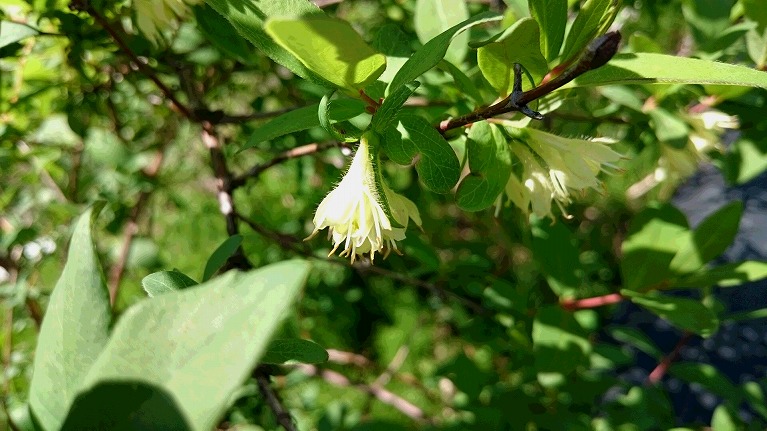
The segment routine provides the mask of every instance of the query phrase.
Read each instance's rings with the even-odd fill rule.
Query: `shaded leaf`
[[[574,241],[574,234],[562,223],[552,224],[543,219],[537,219],[532,228],[533,237],[531,247],[534,255],[553,292],[560,298],[572,298],[576,296],[579,289],[583,283],[583,272],[579,257],[580,253]]]
[[[641,293],[624,289],[620,292],[636,304],[647,309],[677,327],[705,337],[712,335],[718,329],[719,321],[715,313],[696,299],[674,297],[660,294],[656,292]]]
[[[415,31],[421,43],[426,43],[452,27],[463,22],[468,19],[469,15],[465,0],[416,0],[413,19]],[[457,34],[450,43],[444,58],[452,63],[460,65],[468,51],[468,34]]]
[[[460,166],[457,157],[447,141],[423,117],[411,115],[400,115],[397,127],[391,127],[384,133],[382,141],[382,149],[389,158],[397,163],[405,165],[414,163],[420,178],[426,187],[437,193],[448,193],[459,180]]]
[[[142,279],[142,285],[149,297],[153,297],[165,293],[190,287],[198,284],[197,282],[179,271],[162,271],[153,273],[147,276]]]
[[[206,264],[203,275],[202,280],[204,282],[210,279],[226,262],[236,251],[241,245],[243,238],[241,235],[234,235],[227,238],[212,254],[209,258]]]
[[[731,263],[685,275],[672,279],[667,288],[700,288],[712,286],[729,287],[738,286],[750,282],[756,281],[767,278],[767,262],[755,261],[747,261],[743,262]]]
[[[536,315],[533,324],[532,335],[535,357],[535,367],[538,372],[555,372],[565,374],[573,370],[580,365],[586,363],[591,350],[591,345],[587,338],[587,334],[580,326],[572,313],[567,312],[557,305],[550,305],[540,309]]]
[[[385,132],[393,123],[401,108],[407,100],[421,84],[415,81],[397,89],[386,98],[373,116],[370,127],[374,131],[380,134]]]
[[[470,173],[463,178],[456,191],[456,199],[459,206],[466,211],[479,211],[490,207],[504,190],[512,170],[512,157],[509,145],[506,138],[497,125],[482,121],[473,125],[469,131],[466,144]]]
[[[606,32],[612,23],[620,7],[618,0],[587,0],[582,4],[576,17],[569,31],[562,53],[562,59],[566,62],[579,54],[592,40]]]
[[[297,339],[276,339],[271,342],[267,348],[260,362],[268,364],[283,364],[287,362],[294,362],[312,364],[317,364],[327,362],[328,358],[328,352],[317,344],[309,340]]]
[[[558,56],[564,37],[567,20],[567,0],[529,0],[530,15],[538,22],[541,32],[540,49],[546,59],[550,61]]]

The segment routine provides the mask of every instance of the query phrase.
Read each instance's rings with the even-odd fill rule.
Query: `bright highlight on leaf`
[[[268,34],[281,46],[290,52],[308,68],[337,86],[345,89],[354,94],[376,80],[383,72],[386,66],[386,57],[372,49],[346,21],[319,15],[293,19],[273,18],[267,21],[265,27]]]

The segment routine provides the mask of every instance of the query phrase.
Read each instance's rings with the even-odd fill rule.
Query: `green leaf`
[[[60,431],[106,430],[121,431],[141,430],[146,431],[190,431],[194,429],[171,395],[160,387],[136,380],[115,381],[97,383],[86,392],[78,396]]]
[[[644,332],[632,327],[619,326],[608,329],[609,334],[618,341],[628,344],[634,347],[652,357],[659,360],[663,357],[663,353],[657,346]]]
[[[671,365],[669,369],[669,374],[689,383],[696,383],[702,386],[714,394],[732,402],[738,403],[741,398],[741,393],[735,385],[724,376],[713,366],[709,364],[686,362],[679,362]]]
[[[372,49],[346,21],[325,16],[308,16],[300,18],[270,18],[266,23],[266,31],[277,43],[295,56],[309,69],[328,80],[336,86],[347,90],[354,95],[378,78],[386,68],[386,57]]]
[[[689,331],[705,337],[712,335],[718,329],[719,321],[715,313],[696,299],[682,298],[662,295],[655,291],[646,293],[641,293],[625,289],[621,289],[621,294],[627,297],[636,304],[647,309],[681,329]]]
[[[686,218],[679,210],[670,205],[665,205],[659,208],[647,208],[637,215],[630,223],[627,237],[622,246],[621,272],[624,288],[632,290],[639,290],[656,285],[667,280],[674,274],[668,268],[678,249],[679,245],[687,241],[690,235]]]
[[[754,381],[751,381],[743,383],[742,388],[745,400],[746,400],[750,407],[764,419],[767,420],[767,400],[765,399],[765,395],[759,383]]]
[[[679,115],[673,114],[663,108],[658,107],[649,111],[650,123],[658,139],[662,144],[666,144],[676,149],[683,149],[688,143],[689,127],[686,122],[681,119]]]
[[[330,88],[334,85],[328,80],[308,68],[287,50],[276,43],[264,30],[264,23],[269,17],[292,18],[322,13],[318,7],[306,0],[206,0],[206,3],[227,19],[240,34],[276,62],[284,66],[299,76],[319,85]]]
[[[68,257],[62,273],[51,295],[38,337],[29,396],[29,405],[33,416],[43,429],[50,430],[59,429],[86,374],[107,342],[112,315],[108,292],[95,250],[91,231],[91,227],[103,204],[87,210],[76,222],[69,248]]]
[[[440,62],[438,67],[444,70],[452,76],[459,91],[460,91],[465,95],[469,97],[478,104],[483,104],[483,99],[477,87],[467,75],[459,68],[451,63],[446,61]]]
[[[499,92],[500,97],[504,97],[511,93],[514,82],[514,72],[513,67],[514,63],[520,63],[532,77],[535,84],[539,83],[548,71],[548,63],[539,48],[540,33],[536,21],[530,18],[525,18],[518,21],[510,27],[495,41],[480,47],[477,53],[478,64],[483,75],[495,90]],[[534,86],[524,79],[522,89],[528,89]]]
[[[574,234],[562,223],[552,224],[543,219],[537,219],[532,228],[532,240],[531,247],[534,255],[553,292],[560,298],[572,298],[576,296],[584,281],[582,266],[579,259],[580,252],[574,240]]]
[[[316,104],[296,109],[281,115],[273,119],[256,130],[249,138],[243,149],[251,148],[262,142],[271,140],[284,135],[316,127],[320,127],[320,122],[318,116],[319,104]],[[336,121],[340,121],[352,118],[364,112],[365,106],[364,102],[354,99],[336,99],[330,102],[330,108],[329,119]]]
[[[0,49],[13,43],[18,42],[28,37],[38,35],[40,31],[27,25],[9,21],[2,20],[0,23]]]
[[[743,204],[738,200],[718,210],[700,223],[693,233],[680,247],[670,264],[670,270],[678,274],[690,273],[699,269],[708,262],[721,254],[733,241],[737,233],[743,210]]]
[[[416,0],[414,15],[414,27],[420,41],[425,44],[452,27],[467,20],[469,15],[465,0]],[[451,42],[444,57],[451,63],[460,64],[464,59],[468,51],[468,34],[458,34]]]
[[[423,117],[411,115],[399,115],[397,128],[392,127],[388,129],[383,136],[382,143],[383,150],[388,157],[396,163],[406,165],[414,163],[419,176],[426,187],[437,193],[447,193],[453,188],[459,179],[460,165],[457,157],[447,141]]]
[[[332,102],[331,97],[335,94],[336,90],[333,90],[323,96],[318,107],[317,116],[319,122],[323,129],[335,140],[343,142],[354,142],[358,140],[362,133],[361,131],[350,123],[345,122],[342,129],[337,128],[331,117],[330,107]]]
[[[619,2],[615,0],[588,0],[581,5],[577,16],[574,21],[569,31],[562,53],[562,59],[566,62],[579,55],[584,48],[594,39],[603,34],[608,30],[620,8]]]
[[[502,17],[496,14],[489,12],[485,12],[474,16],[463,22],[452,27],[430,40],[414,53],[410,58],[400,69],[394,77],[388,87],[386,93],[390,94],[401,86],[411,82],[427,71],[433,68],[443,59],[452,40],[458,35],[475,25],[487,22],[500,20]]]
[[[254,52],[248,43],[237,32],[230,22],[208,5],[204,3],[193,8],[196,21],[201,31],[212,44],[222,52],[249,65],[254,56]]]
[[[100,414],[70,419],[78,425],[69,429],[102,429],[96,426],[104,422],[115,424],[113,429],[147,429],[133,424],[159,417],[167,418],[161,408],[170,408],[170,414],[185,418],[190,430],[209,430],[214,428],[229,404],[231,395],[252,371],[268,345],[269,339],[297,296],[307,276],[309,265],[306,261],[294,260],[277,263],[248,273],[232,271],[198,286],[168,293],[141,302],[128,309],[120,318],[107,345],[88,373],[85,386],[72,412],[83,411],[77,404],[89,402],[91,411]],[[149,386],[131,400],[137,406],[129,416],[113,410],[115,399],[94,395],[113,382],[130,384],[127,388]],[[147,424],[153,429],[166,429],[153,424]],[[134,398],[149,398],[144,403]],[[221,360],[227,352],[236,352]]]
[[[586,73],[564,87],[592,86],[609,85],[628,83],[652,84],[659,83],[704,84],[712,84],[767,88],[767,73],[742,66],[697,59],[650,53],[636,53],[634,54],[618,54],[604,66]]]
[[[276,339],[270,343],[260,362],[267,364],[283,364],[287,362],[296,363],[317,364],[327,362],[328,358],[328,352],[317,344],[309,340],[297,339]]]
[[[153,273],[147,276],[142,279],[142,285],[149,297],[154,297],[166,293],[187,288],[198,284],[197,282],[179,271],[162,271]]]
[[[761,0],[739,0],[741,5],[743,6],[744,12],[747,17],[758,24],[758,30],[763,33],[767,28],[767,9]]]
[[[671,281],[667,288],[700,288],[712,286],[729,287],[738,286],[750,282],[756,281],[767,278],[767,262],[753,261],[746,261],[744,262],[732,263],[681,276]]]
[[[241,245],[243,238],[241,235],[234,235],[227,238],[212,254],[209,258],[206,264],[203,275],[202,280],[204,282],[210,279],[226,262],[236,251]]]
[[[459,206],[466,211],[479,211],[487,208],[494,204],[499,196],[504,190],[512,170],[512,157],[509,145],[500,128],[496,125],[484,121],[476,123],[470,128],[466,144],[470,173],[462,179],[456,192],[456,199]]]
[[[711,421],[711,431],[735,431],[744,429],[744,424],[737,417],[737,413],[728,403],[721,404],[714,410]]]
[[[384,133],[393,123],[401,108],[407,100],[421,84],[417,80],[396,90],[387,97],[373,116],[370,127],[375,131],[380,134]]]
[[[580,326],[572,313],[567,312],[557,305],[549,305],[540,309],[536,315],[533,324],[532,331],[535,359],[535,367],[538,372],[555,372],[565,374],[570,372],[580,365],[586,364],[592,347],[587,338],[588,334]]]
[[[567,0],[529,0],[529,5],[531,16],[538,22],[541,32],[540,49],[546,59],[550,61],[558,56],[564,37],[567,20]]]

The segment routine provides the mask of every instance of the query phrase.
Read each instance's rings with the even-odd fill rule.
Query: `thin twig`
[[[289,160],[313,154],[332,148],[341,147],[346,144],[335,142],[317,143],[313,143],[300,146],[286,151],[276,156],[267,162],[256,164],[241,175],[234,178],[231,182],[231,188],[235,189],[244,185],[248,179],[255,178],[270,168]]]
[[[362,391],[373,396],[381,402],[391,406],[410,418],[422,424],[432,424],[436,421],[430,418],[427,418],[422,409],[410,402],[388,390],[370,385],[352,383],[349,378],[335,371],[320,368],[316,366],[307,364],[299,364],[295,368],[307,375],[320,377],[329,384],[340,387],[352,387]]]
[[[406,345],[402,345],[398,349],[389,365],[387,367],[375,380],[370,386],[381,388],[388,384],[394,374],[401,368],[408,356],[409,352],[409,347]]]
[[[566,310],[573,311],[583,309],[600,307],[607,305],[615,304],[624,300],[624,296],[619,293],[614,293],[595,297],[580,299],[565,299],[560,302],[561,307]]]
[[[677,359],[682,349],[692,338],[693,334],[689,332],[685,332],[679,340],[672,351],[667,355],[663,357],[659,363],[648,376],[646,381],[646,385],[653,385],[658,383],[663,377],[672,363]]]
[[[92,16],[96,21],[100,25],[107,31],[118,46],[132,61],[141,72],[151,80],[152,80],[164,95],[176,108],[184,117],[191,119],[195,118],[193,112],[177,99],[172,90],[160,80],[155,71],[144,63],[127,44],[118,30],[112,26],[108,20],[100,13],[91,6],[89,2],[85,1],[85,5],[80,5],[78,0],[77,4],[72,1],[72,6],[76,9],[83,10]]]
[[[257,369],[254,374],[260,391],[264,397],[271,410],[272,410],[281,426],[287,431],[297,431],[297,430],[291,416],[283,406],[277,394],[272,387],[269,379],[268,374],[264,373]]]
[[[255,113],[243,115],[230,115],[221,113],[221,115],[216,122],[218,124],[235,124],[244,123],[249,121],[272,118],[292,111],[301,108],[301,105],[296,107],[291,107],[272,111]],[[217,113],[215,112],[211,114]]]

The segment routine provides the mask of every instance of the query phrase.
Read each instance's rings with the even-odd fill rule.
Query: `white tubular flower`
[[[421,221],[420,216],[414,202],[392,191],[383,184],[383,197],[376,186],[375,175],[368,137],[363,136],[350,166],[339,184],[323,200],[317,208],[313,221],[315,228],[309,238],[313,237],[321,230],[327,227],[334,246],[329,255],[334,253],[343,246],[341,256],[350,257],[352,264],[358,256],[369,255],[372,262],[376,252],[384,252],[385,256],[392,250],[398,251],[395,241],[405,239],[405,230],[410,218],[420,227]],[[393,227],[384,209],[381,198],[387,199],[393,217],[401,227]]]
[[[185,15],[188,10],[188,5],[192,5],[200,2],[200,0],[133,0],[133,5],[135,9],[137,18],[136,23],[139,30],[146,36],[156,44],[162,39],[161,29],[172,26],[176,18]]]
[[[665,144],[660,143],[660,155],[657,167],[653,175],[654,185],[660,184],[659,194],[662,199],[670,197],[680,182],[693,175],[697,171],[699,164],[710,161],[709,153],[724,151],[720,137],[726,130],[736,129],[740,126],[737,117],[727,115],[714,109],[700,113],[689,114],[685,117],[691,128],[688,141],[684,148],[677,149]]]
[[[527,214],[531,212],[539,217],[553,217],[551,210],[552,199],[559,207],[567,217],[565,207],[572,201],[570,195],[573,192],[583,193],[588,189],[601,190],[602,184],[598,177],[599,173],[619,170],[614,164],[623,157],[608,147],[611,141],[602,139],[586,140],[565,138],[534,129],[527,128],[519,131],[521,138],[528,144],[526,146],[516,141],[512,142],[512,151],[522,164],[522,172],[519,178],[513,173],[506,187],[506,193],[510,201]]]

